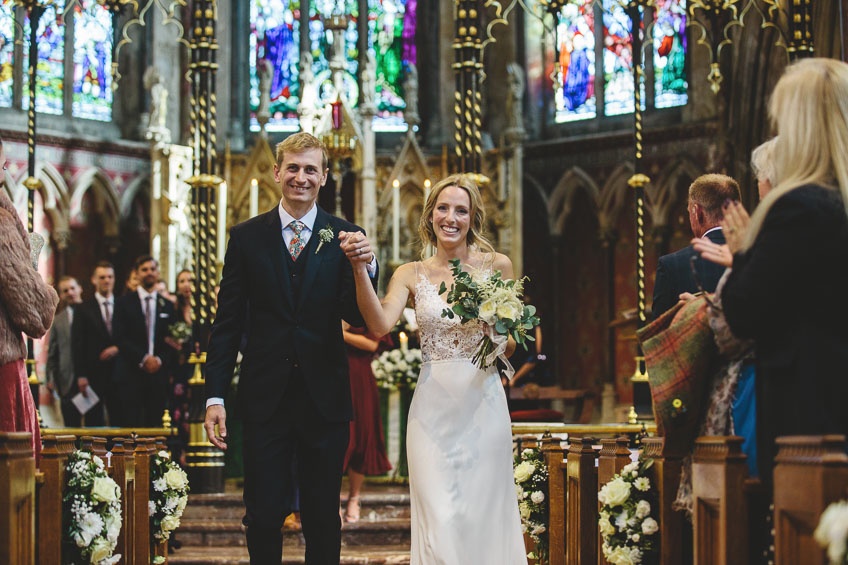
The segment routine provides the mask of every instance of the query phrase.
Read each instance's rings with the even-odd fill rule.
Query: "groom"
[[[303,532],[306,542],[306,563],[310,565],[339,564],[342,527],[338,510],[343,461],[349,440],[349,422],[352,418],[348,368],[341,327],[341,319],[357,326],[365,325],[356,303],[354,280],[350,262],[340,248],[340,240],[361,228],[327,213],[316,205],[319,191],[327,179],[327,152],[321,140],[303,132],[291,135],[276,147],[275,179],[283,193],[278,207],[231,228],[218,299],[218,308],[208,348],[206,430],[211,442],[226,450],[226,416],[222,400],[231,380],[242,335],[247,334],[238,391],[238,409],[244,420],[245,523],[251,564],[280,564],[282,556],[282,525],[293,504],[292,459],[296,465]],[[373,255],[368,273],[376,280],[376,261]]]

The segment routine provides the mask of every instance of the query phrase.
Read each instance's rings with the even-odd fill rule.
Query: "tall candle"
[[[218,211],[217,228],[218,232],[217,251],[217,260],[219,265],[223,265],[225,253],[227,226],[226,228],[228,187],[226,181],[219,186],[218,193]]]
[[[251,180],[249,199],[249,217],[255,217],[258,213],[258,182],[255,178]]]
[[[404,333],[406,332],[400,332],[399,334],[400,346],[401,351],[405,354],[408,350],[408,336]]]
[[[393,248],[392,259],[395,264],[399,263],[400,225],[400,205],[399,182],[397,178],[393,182],[393,225],[392,240]]]
[[[430,179],[425,179],[424,182],[424,205],[426,206],[427,201],[429,197],[431,187],[431,183]]]

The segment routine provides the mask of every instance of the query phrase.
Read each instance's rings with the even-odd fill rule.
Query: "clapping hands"
[[[724,218],[720,224],[724,232],[728,247],[731,253],[734,254],[740,251],[744,242],[750,218],[747,212],[740,202],[736,201],[725,202],[724,209]]]

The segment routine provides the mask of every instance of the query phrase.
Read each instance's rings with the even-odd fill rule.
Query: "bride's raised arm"
[[[414,266],[410,263],[403,265],[396,270],[389,283],[386,294],[381,303],[376,294],[367,271],[367,266],[371,261],[373,253],[367,238],[362,232],[350,233],[341,232],[339,236],[341,240],[340,245],[352,264],[356,289],[357,304],[370,332],[379,338],[390,331],[400,317],[407,302],[414,279]]]

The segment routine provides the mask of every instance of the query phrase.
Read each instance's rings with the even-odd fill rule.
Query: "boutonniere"
[[[321,229],[318,233],[319,239],[319,243],[316,249],[315,254],[319,252],[324,243],[329,243],[334,237],[333,229],[329,223],[325,228]]]

